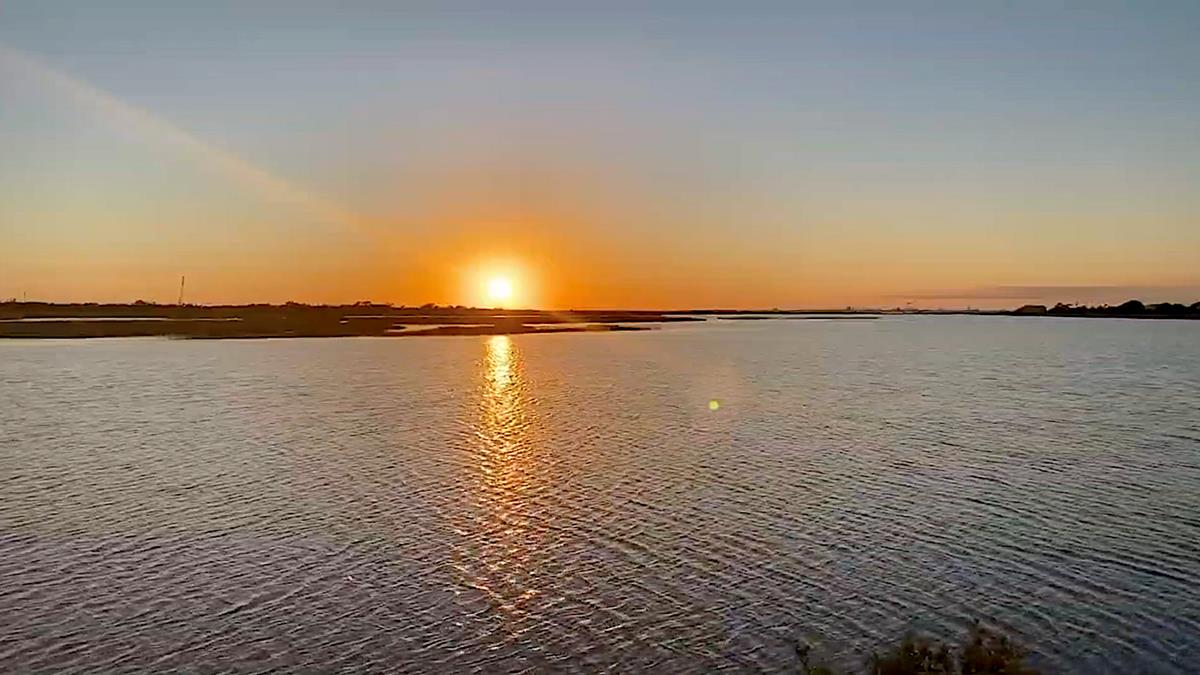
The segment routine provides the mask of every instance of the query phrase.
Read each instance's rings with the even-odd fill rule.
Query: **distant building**
[[[1048,309],[1045,305],[1035,304],[1028,304],[1022,306],[1015,310],[1014,314],[1025,315],[1039,315],[1047,313]]]

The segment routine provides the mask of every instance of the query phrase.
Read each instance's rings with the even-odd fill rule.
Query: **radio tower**
[[[178,307],[183,305],[183,300],[185,280],[185,276],[181,275],[181,278],[177,303]]]

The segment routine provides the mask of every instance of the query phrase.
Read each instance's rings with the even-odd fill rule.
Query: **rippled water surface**
[[[1200,322],[1045,319],[896,317],[870,321],[709,322],[640,333],[403,339],[10,341],[0,343],[0,669],[22,672],[41,669],[251,671],[281,668],[487,672],[521,670],[779,671],[794,666],[792,644],[802,637],[843,665],[912,628],[954,638],[976,617],[1004,627],[1036,650],[1037,664],[1051,671],[1193,672],[1200,655]]]

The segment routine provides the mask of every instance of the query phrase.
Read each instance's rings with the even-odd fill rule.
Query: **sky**
[[[175,301],[184,275],[187,301],[199,303],[379,301],[400,304],[481,304],[488,279],[509,278],[517,305],[551,308],[1006,307],[1028,302],[1200,301],[1200,2],[575,3],[0,2],[0,296],[58,301]]]

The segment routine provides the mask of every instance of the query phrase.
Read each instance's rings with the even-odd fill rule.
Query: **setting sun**
[[[536,306],[538,302],[539,278],[532,268],[527,265],[525,261],[515,257],[490,256],[475,259],[461,266],[459,301],[472,306],[507,309]]]
[[[494,277],[487,280],[486,291],[488,300],[498,306],[502,306],[507,304],[512,300],[514,292],[513,284],[511,280],[505,277]]]

